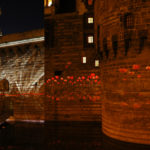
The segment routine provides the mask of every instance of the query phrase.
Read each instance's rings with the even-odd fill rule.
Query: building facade
[[[47,83],[46,90],[46,104],[45,119],[48,121],[52,120],[61,121],[100,121],[101,117],[101,111],[100,86],[99,69],[99,65],[95,66],[96,53],[94,41],[94,1],[71,0],[65,1],[61,0],[51,1],[46,0],[45,3],[45,62],[45,82]]]

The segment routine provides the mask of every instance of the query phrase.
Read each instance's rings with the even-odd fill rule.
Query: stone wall
[[[99,70],[94,67],[94,57],[96,52],[94,48],[84,48],[84,20],[83,15],[80,15],[76,12],[72,13],[60,14],[50,16],[45,19],[46,56],[45,57],[45,82],[47,83],[46,90],[46,96],[47,96],[45,105],[46,113],[46,121],[100,121],[101,117],[101,113],[100,84]],[[87,57],[87,63],[85,64],[82,63],[82,59],[83,55]]]
[[[4,96],[5,95],[0,95],[0,126],[2,122],[3,123],[7,118],[8,120],[8,118],[11,114],[11,108],[9,99]]]
[[[43,100],[44,94],[44,41],[30,42],[24,43],[26,39],[27,40],[33,39],[35,38],[44,37],[44,33],[43,30],[34,30],[36,31],[31,31],[22,33],[12,34],[1,37],[0,42],[0,79],[7,79],[9,83],[9,91],[5,93],[6,98],[11,99],[13,106],[13,114],[15,119],[18,120],[39,120],[44,119],[44,104]],[[11,43],[16,41],[16,44]],[[20,45],[19,42],[24,42]]]
[[[149,46],[150,38],[150,22],[149,18],[150,12],[150,2],[147,0],[144,1],[140,0],[136,0],[132,1],[128,0],[113,1],[109,0],[97,0],[95,4],[95,31],[97,32],[98,24],[100,27],[100,39],[97,39],[99,44],[100,49],[99,53],[101,53],[103,57],[101,57],[101,64],[102,80],[103,94],[104,96],[102,104],[102,129],[105,134],[113,138],[124,141],[131,142],[146,144],[150,144],[149,128],[150,122],[150,106],[149,99],[150,95],[149,91],[150,87],[149,73],[150,67],[149,52],[150,44]]]

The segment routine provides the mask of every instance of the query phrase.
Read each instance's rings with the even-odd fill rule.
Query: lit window
[[[99,67],[99,60],[95,60],[95,67]]]
[[[88,19],[88,23],[91,24],[93,24],[94,20],[93,17],[89,17]]]
[[[90,43],[90,44],[94,42],[93,36],[88,36],[88,43]]]
[[[82,57],[82,61],[85,65],[86,61],[86,57]]]
[[[52,0],[48,0],[48,6],[49,8],[52,4]]]

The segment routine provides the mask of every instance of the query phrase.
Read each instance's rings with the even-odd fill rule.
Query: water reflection
[[[52,122],[54,123],[39,124],[21,123],[9,124],[5,124],[5,126],[1,126],[0,133],[0,150],[150,150],[150,146],[133,144],[121,142],[111,139],[103,135],[102,136],[100,124],[95,122],[91,123],[81,122]]]

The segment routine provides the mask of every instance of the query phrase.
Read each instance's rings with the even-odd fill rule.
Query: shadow
[[[44,124],[28,123],[18,123],[20,122],[12,124],[7,124],[5,128],[1,128],[0,131],[0,150],[149,150],[150,146],[135,144],[127,143],[119,141],[109,138],[101,133],[101,126],[99,122],[48,122]]]

